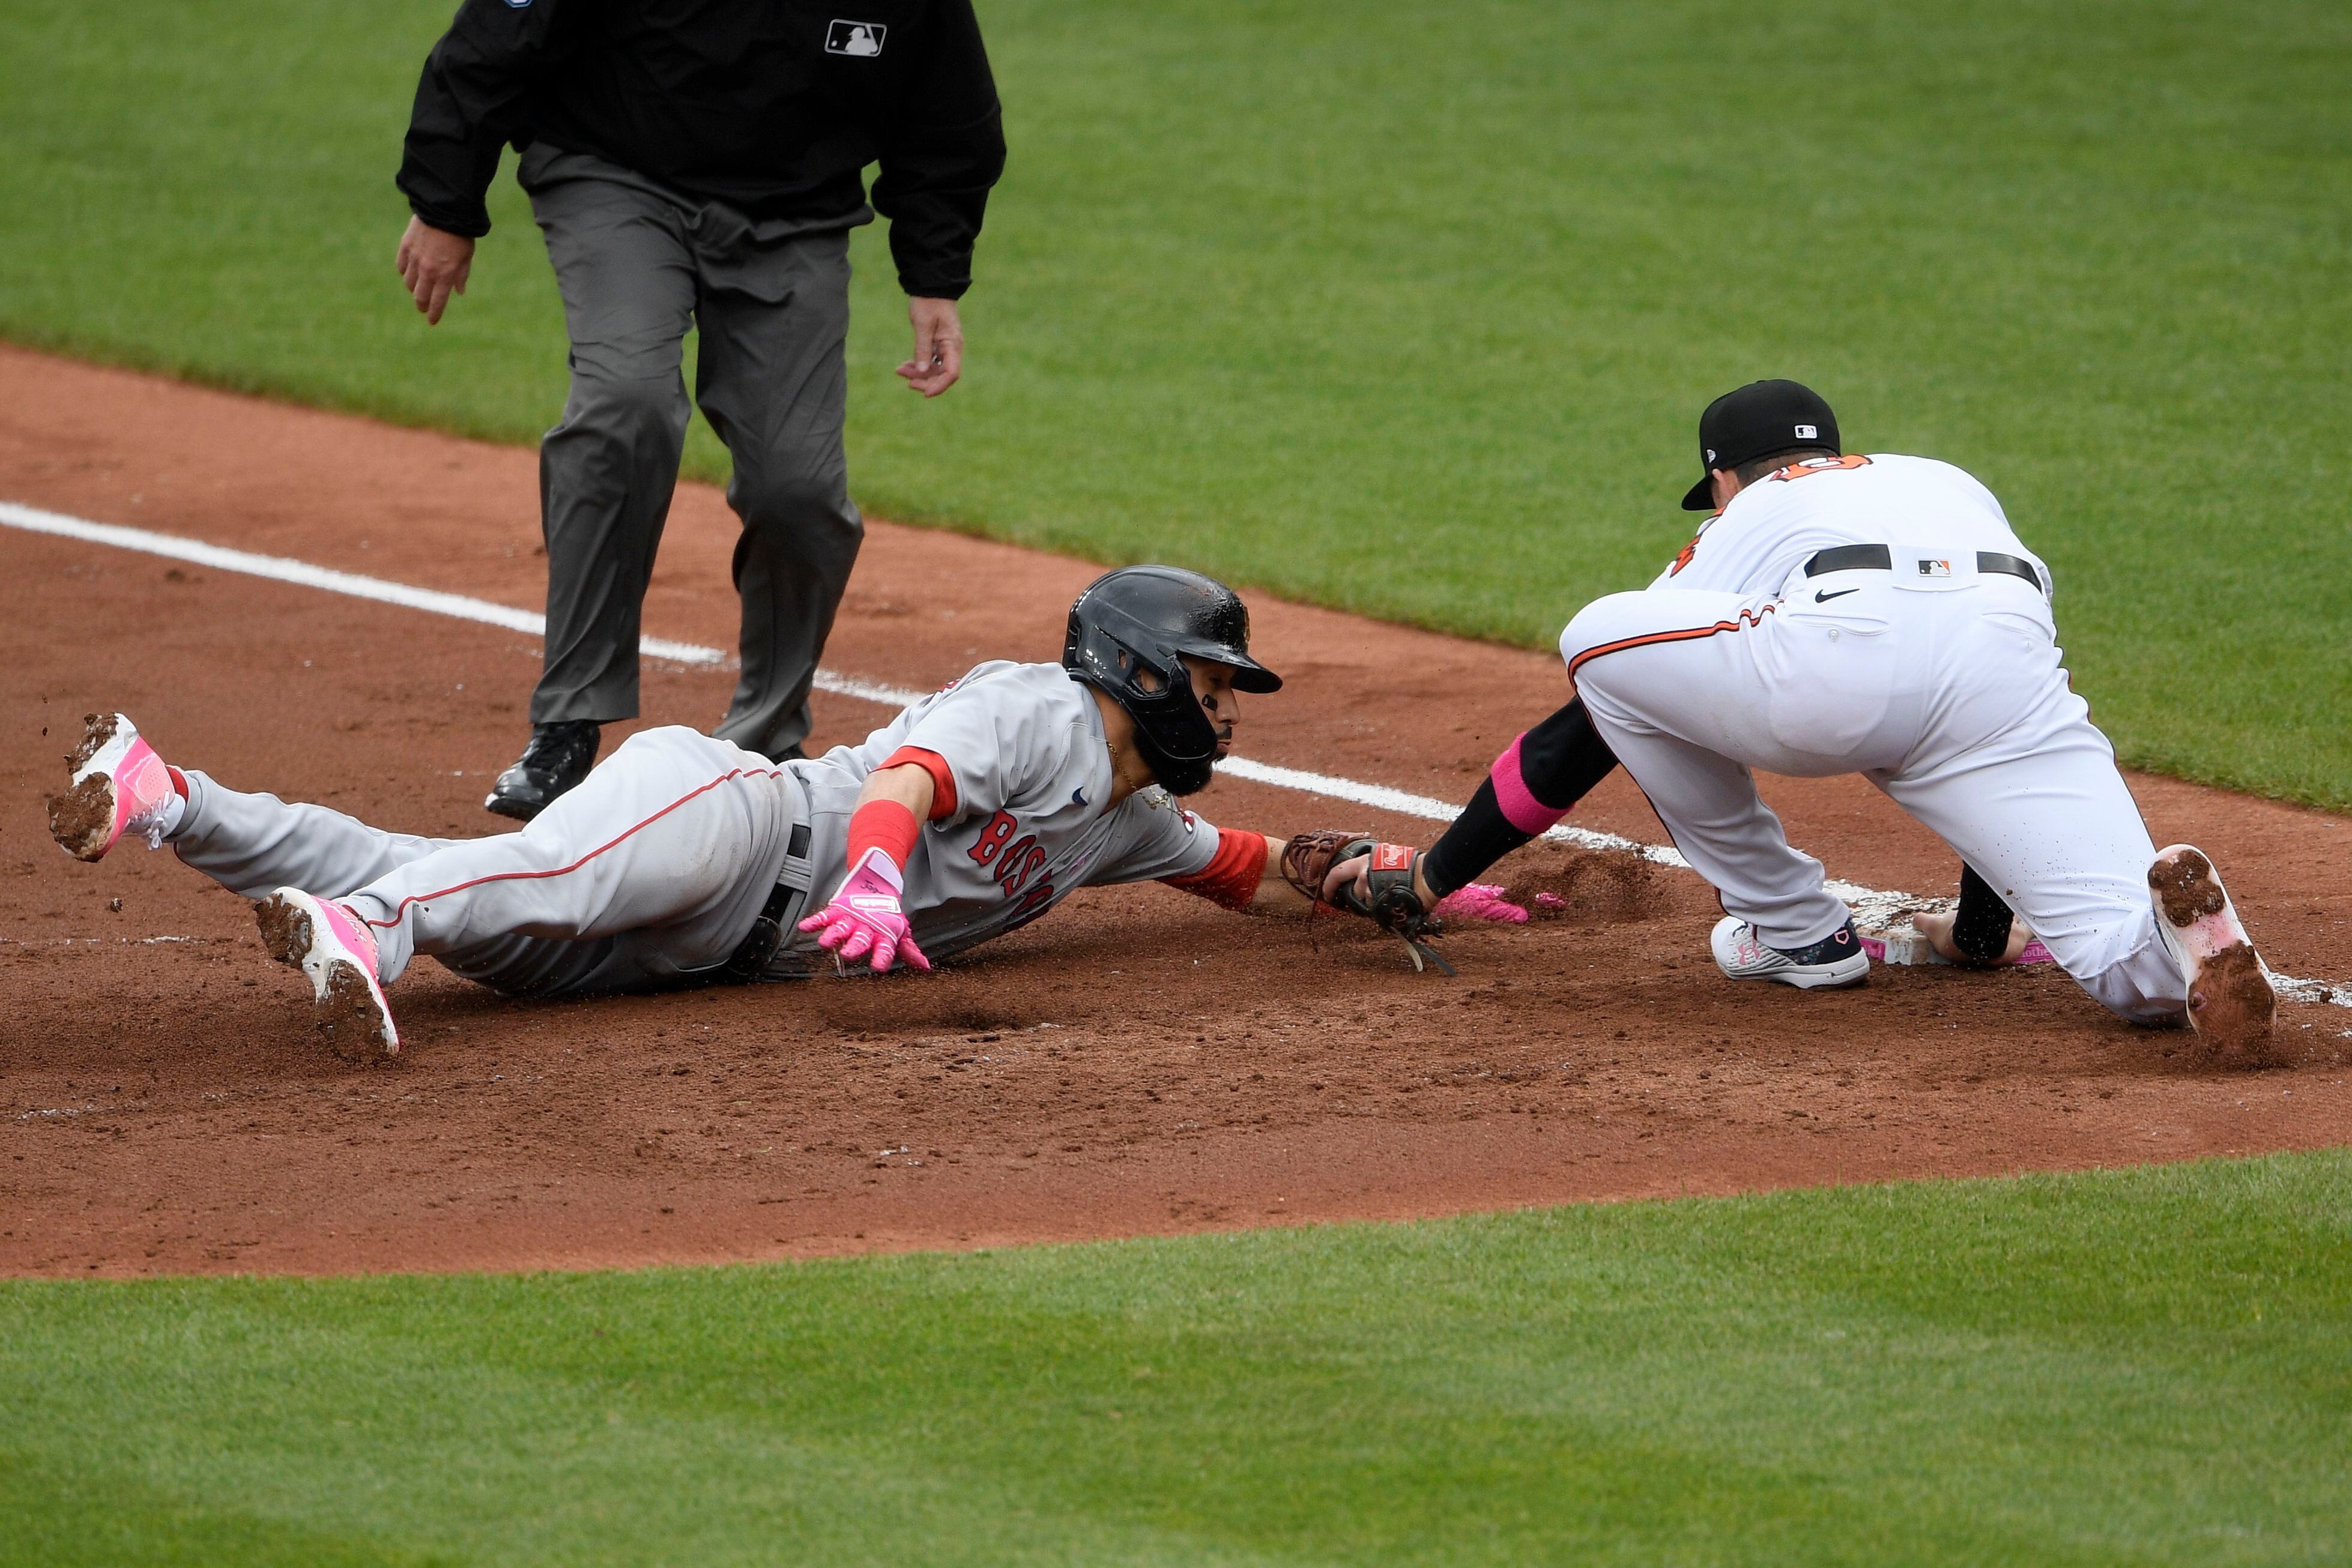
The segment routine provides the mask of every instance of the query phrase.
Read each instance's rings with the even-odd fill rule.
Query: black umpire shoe
[[[602,737],[599,721],[564,721],[534,726],[530,739],[518,762],[499,775],[484,805],[489,812],[524,821],[531,821],[554,800],[583,780],[597,755]]]

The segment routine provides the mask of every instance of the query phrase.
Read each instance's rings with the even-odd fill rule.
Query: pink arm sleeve
[[[1524,780],[1521,763],[1521,745],[1525,737],[1524,732],[1496,759],[1489,773],[1498,806],[1506,819],[1517,830],[1531,834],[1541,834],[1567,815],[1566,810],[1548,807],[1537,800]]]

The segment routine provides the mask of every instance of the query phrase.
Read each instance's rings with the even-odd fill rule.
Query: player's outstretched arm
[[[1295,913],[1310,908],[1314,902],[1305,892],[1294,886],[1283,873],[1282,858],[1286,841],[1259,834],[1266,847],[1265,858],[1261,867],[1257,884],[1247,909],[1251,913]]]
[[[1429,850],[1412,858],[1412,890],[1426,910],[1469,883],[1498,860],[1548,831],[1618,765],[1616,758],[1592,724],[1581,697],[1576,697],[1538,725],[1521,734],[1498,758],[1457,819]],[[1372,857],[1361,853],[1332,864],[1323,881],[1325,900],[1339,904],[1343,886],[1352,880],[1367,896]]]
[[[1319,862],[1312,871],[1305,870],[1294,848],[1315,834],[1287,841],[1244,831],[1220,829],[1219,852],[1207,869],[1191,875],[1161,879],[1170,885],[1205,897],[1225,908],[1254,915],[1305,912],[1319,901],[1311,889],[1321,874]],[[1335,845],[1363,835],[1324,834]]]
[[[867,778],[851,818],[847,850],[848,873],[826,906],[798,924],[801,931],[818,933],[819,945],[844,961],[866,960],[876,973],[887,972],[900,956],[914,967],[927,972],[932,966],[915,942],[903,904],[905,866],[933,802],[936,786],[929,771],[917,764],[880,768]]]
[[[870,774],[862,788],[853,815],[853,820],[870,804],[885,802],[900,806],[919,823],[928,821],[937,794],[937,786],[930,771],[919,764],[902,764],[882,768]]]
[[[1249,831],[1218,828],[1215,852],[1208,864],[1197,872],[1158,878],[1166,884],[1237,912],[1253,914],[1305,909],[1311,902],[1286,880],[1281,862],[1283,841]]]

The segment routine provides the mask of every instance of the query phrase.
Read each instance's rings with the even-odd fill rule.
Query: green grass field
[[[1717,390],[1765,373],[1807,378],[1838,403],[1853,445],[1946,455],[1985,477],[2061,576],[2060,622],[2080,684],[2131,761],[2339,809],[2352,807],[2352,549],[2336,507],[2352,469],[2352,10],[2294,2],[2261,16],[2185,3],[1466,5],[982,1],[1014,152],[982,246],[967,384],[930,405],[898,388],[903,317],[877,230],[860,235],[852,436],[857,492],[872,510],[1112,559],[1176,558],[1281,592],[1486,637],[1543,643],[1587,597],[1643,581],[1683,540],[1696,411]],[[1909,1186],[978,1255],[570,1277],[0,1283],[0,1563],[2316,1563],[2352,1561],[2352,1155],[2339,1154],[2021,1181]],[[502,181],[472,293],[432,332],[407,308],[389,258],[405,212],[390,182],[415,72],[451,0],[122,0],[112,6],[0,5],[0,337],[503,441],[534,440],[562,400],[562,342],[551,282],[520,193]],[[699,427],[689,462],[717,477],[725,457]]]
[[[1712,392],[1762,373],[1799,375],[1832,395],[1853,445],[1946,455],[1984,476],[2061,576],[2061,623],[2080,685],[2133,762],[2338,808],[2352,806],[2352,552],[2338,508],[2352,455],[2352,10],[2306,1],[2247,14],[2185,0],[1990,0],[1767,8],[1697,0],[1645,5],[1179,0],[1153,6],[992,0],[983,6],[1014,151],[983,242],[968,383],[927,407],[892,379],[904,319],[876,232],[861,236],[853,433],[856,485],[870,508],[1113,559],[1174,557],[1282,592],[1488,637],[1545,643],[1586,598],[1644,580],[1687,535],[1674,499],[1693,466],[1695,413]],[[1,8],[0,335],[65,350],[512,441],[532,440],[561,406],[563,355],[551,281],[519,192],[503,181],[473,293],[432,333],[404,305],[389,257],[405,211],[390,183],[416,68],[450,0],[124,0],[113,5]],[[724,468],[706,432],[692,459],[706,476]]]
[[[2352,1561],[2352,1155],[2334,1154],[2015,1181],[1920,1184],[1360,1227],[783,1267],[504,1278],[0,1285],[0,1561],[49,1563],[2322,1563]]]

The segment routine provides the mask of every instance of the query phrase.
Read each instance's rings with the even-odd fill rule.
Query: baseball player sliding
[[[2073,694],[2054,641],[2049,570],[2017,539],[1994,496],[1958,467],[1916,456],[1843,455],[1835,417],[1822,398],[1791,381],[1756,382],[1716,400],[1700,421],[1703,474],[1684,506],[1714,514],[1648,590],[1606,596],[1584,607],[1561,635],[1572,700],[1506,749],[1459,818],[1426,852],[1321,834],[1293,841],[1328,895],[1414,937],[1437,901],[1553,824],[1622,761],[1693,866],[1717,889],[1727,915],[1712,932],[1712,954],[1727,977],[1812,988],[1859,985],[1870,967],[1847,907],[1825,889],[1822,865],[1792,848],[1758,794],[1750,768],[1811,778],[1858,771],[1958,852],[1964,862],[1958,912],[1914,918],[1943,956],[1969,964],[2014,962],[2031,932],[2100,1003],[2136,1023],[2189,1022],[2214,1053],[2259,1058],[2272,1034],[2275,1003],[2268,975],[2208,857],[2187,844],[2157,851],[2085,703]]]
[[[1075,601],[1061,665],[986,662],[854,746],[784,764],[682,727],[641,732],[518,833],[466,841],[389,833],[329,809],[233,790],[198,770],[170,768],[123,715],[92,716],[66,792],[49,801],[52,833],[69,853],[94,862],[127,835],[173,847],[182,861],[258,903],[257,918],[268,951],[311,980],[317,1024],[339,1054],[360,1060],[395,1055],[399,1038],[384,991],[422,952],[460,975],[511,995],[549,996],[782,978],[858,961],[884,972],[901,960],[918,969],[1035,919],[1078,886],[1158,879],[1233,908],[1309,907],[1309,893],[1286,883],[1266,837],[1210,827],[1172,798],[1200,789],[1232,741],[1241,693],[1273,693],[1281,680],[1249,655],[1247,608],[1230,589],[1199,573],[1148,565],[1108,573]]]

